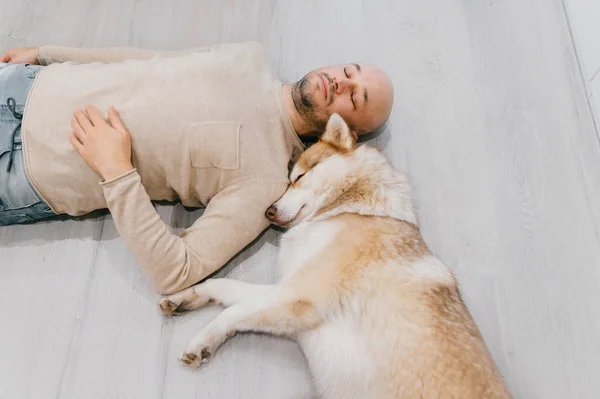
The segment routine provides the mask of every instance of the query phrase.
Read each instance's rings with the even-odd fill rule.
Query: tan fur
[[[272,219],[291,228],[282,238],[279,261],[285,277],[276,286],[258,286],[228,279],[214,279],[163,299],[160,308],[168,315],[197,308],[213,300],[228,308],[195,337],[181,359],[186,365],[195,366],[207,361],[232,331],[259,331],[297,339],[309,361],[319,395],[325,398],[396,399],[430,398],[481,399],[511,397],[478,329],[462,299],[454,275],[431,253],[420,234],[408,195],[406,181],[372,148],[356,148],[343,121],[332,119],[322,140],[303,153],[294,167],[288,192],[276,203]]]
[[[297,166],[299,170],[303,173],[311,169],[316,166],[319,162],[333,155],[333,154],[340,153],[339,149],[327,143],[323,142],[319,142],[312,145],[310,153],[303,152],[297,162]],[[297,186],[299,182],[292,182],[292,186]]]

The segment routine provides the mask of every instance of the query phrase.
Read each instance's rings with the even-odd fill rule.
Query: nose
[[[275,205],[271,205],[266,211],[265,214],[267,218],[271,221],[274,219],[277,214],[277,209]]]
[[[347,90],[352,88],[356,83],[352,80],[345,77],[341,77],[343,78],[334,78],[334,82],[336,94],[341,94],[345,92]]]

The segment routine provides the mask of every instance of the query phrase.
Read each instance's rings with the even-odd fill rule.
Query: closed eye
[[[300,175],[295,179],[294,184],[298,182],[305,174],[306,173],[304,173]]]
[[[356,105],[354,99],[354,90],[353,90],[350,95],[351,95],[351,100],[354,110],[356,110]],[[350,77],[347,71],[346,67],[343,68],[345,76],[349,79]]]

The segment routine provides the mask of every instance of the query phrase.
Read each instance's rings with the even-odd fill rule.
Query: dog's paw
[[[186,300],[180,303],[173,302],[169,297],[165,297],[160,300],[159,304],[159,308],[161,312],[164,316],[173,316],[180,315],[187,312],[192,309],[189,308],[189,304]]]
[[[173,315],[177,309],[178,305],[166,297],[160,300],[159,304],[159,308],[162,314],[168,316]]]
[[[207,363],[213,355],[208,346],[202,346],[196,350],[189,352],[185,352],[180,356],[179,360],[185,365],[192,368],[197,368],[203,363]]]
[[[210,299],[200,295],[196,291],[200,287],[194,286],[174,294],[165,296],[159,301],[159,308],[162,314],[166,316],[173,316],[182,314],[199,308],[212,301]]]

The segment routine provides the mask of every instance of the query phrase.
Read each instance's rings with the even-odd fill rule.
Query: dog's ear
[[[356,141],[355,136],[343,118],[339,114],[335,113],[330,116],[330,117],[327,123],[325,131],[321,137],[322,140],[334,146],[346,151],[352,150],[356,145]]]

